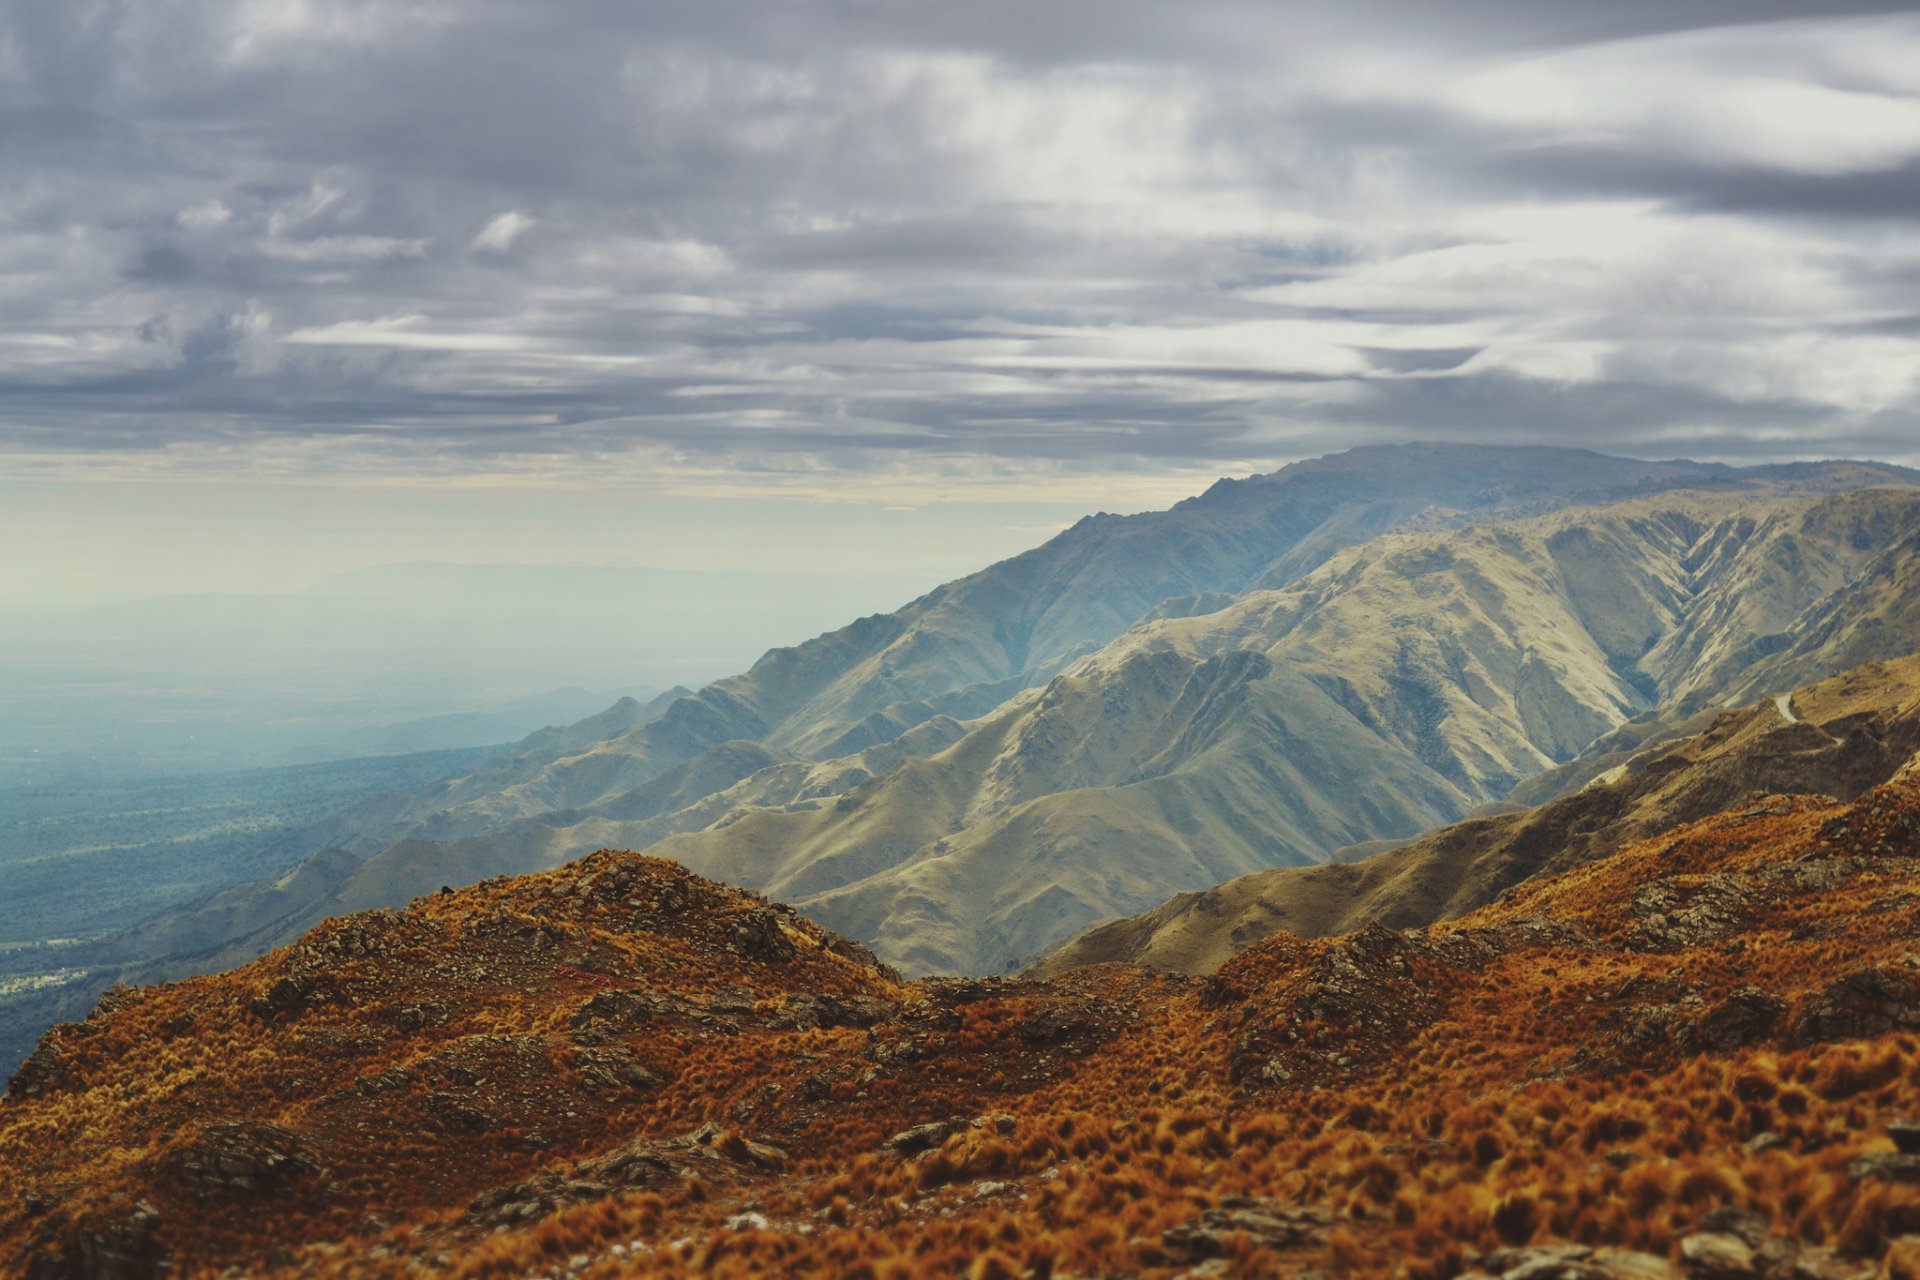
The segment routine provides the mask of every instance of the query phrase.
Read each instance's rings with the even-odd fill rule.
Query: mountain
[[[233,964],[335,913],[393,904],[444,885],[556,864],[598,846],[651,847],[704,873],[780,895],[912,972],[998,972],[1031,960],[1094,922],[1146,910],[1173,894],[1279,866],[1311,864],[1355,842],[1412,837],[1503,797],[1517,782],[1581,756],[1592,741],[1648,709],[1706,704],[1764,671],[1824,675],[1842,654],[1905,652],[1908,632],[1876,618],[1913,600],[1899,551],[1920,529],[1920,494],[1890,489],[1790,498],[1742,473],[1738,492],[1684,490],[1514,520],[1389,533],[1335,552],[1289,586],[1160,601],[1137,626],[1049,679],[962,719],[937,713],[850,754],[820,761],[704,721],[762,676],[677,699],[634,728],[614,714],[522,744],[510,762],[413,800],[395,824],[418,833],[376,851],[350,879],[269,929],[193,959]],[[1786,635],[1810,609],[1830,620],[1794,642]],[[1798,493],[1829,473],[1811,467],[1791,474]],[[993,685],[980,701],[998,700],[1025,677]],[[793,651],[754,668],[805,666]]]
[[[1765,501],[1683,493],[1464,529],[1386,535],[1340,553],[1287,589],[1248,592],[1213,613],[1150,619],[1034,692],[1008,703],[939,755],[910,761],[828,803],[745,810],[706,830],[661,841],[654,852],[782,896],[911,972],[997,972],[1043,952],[1091,923],[1149,908],[1173,893],[1280,866],[1309,864],[1357,841],[1412,837],[1504,796],[1518,780],[1574,757],[1598,736],[1649,706],[1700,705],[1776,671],[1820,673],[1835,653],[1893,655],[1912,648],[1914,631],[1864,624],[1844,646],[1784,638],[1804,617],[1854,617],[1869,580],[1920,530],[1920,494],[1871,490],[1826,498]],[[1882,580],[1890,597],[1909,586],[1898,573]]]
[[[113,991],[85,1021],[54,1028],[0,1099],[0,1274],[134,1280],[169,1274],[340,1277],[379,1274],[583,1276],[1107,1275],[1578,1276],[1588,1280],[1906,1276],[1920,1259],[1920,991],[1912,919],[1920,894],[1920,759],[1856,800],[1770,796],[1545,878],[1447,925],[1259,942],[1204,981],[1109,964],[1050,978],[902,982],[861,948],[778,906],[649,857],[604,851],[556,871],[431,895],[407,907],[341,918],[238,970],[169,986]]]
[[[1053,974],[1084,964],[1123,961],[1183,973],[1209,973],[1238,952],[1276,933],[1324,937],[1376,925],[1403,929],[1452,918],[1490,903],[1532,878],[1557,874],[1641,840],[1742,803],[1748,795],[1816,791],[1848,800],[1887,780],[1920,749],[1920,656],[1862,666],[1832,679],[1713,717],[1710,725],[1691,738],[1635,755],[1577,793],[1536,808],[1463,822],[1358,861],[1255,873],[1198,893],[1182,894],[1149,912],[1097,925],[1044,959],[1032,972]]]
[[[508,763],[421,798],[403,823],[379,827],[353,846],[367,851],[401,837],[448,840],[472,836],[512,818],[593,804],[644,783],[682,762],[727,741],[750,740],[798,757],[827,760],[876,745],[936,716],[976,718],[1109,642],[1163,601],[1292,584],[1343,549],[1397,527],[1450,525],[1520,516],[1684,488],[1754,495],[1813,493],[1920,480],[1905,469],[1848,462],[1741,469],[1688,462],[1646,462],[1562,449],[1410,445],[1357,449],[1243,480],[1226,480],[1167,511],[1131,516],[1091,515],[1040,547],[934,590],[891,614],[869,616],[803,644],[770,651],[748,670],[679,700],[655,721],[572,752],[532,747]]]

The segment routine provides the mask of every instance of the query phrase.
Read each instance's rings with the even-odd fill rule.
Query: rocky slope
[[[1544,880],[1444,926],[1258,943],[1204,982],[1109,964],[1040,980],[900,981],[860,949],[780,908],[645,856],[604,852],[562,869],[330,922],[293,946],[231,973],[110,996],[86,1022],[54,1029],[0,1102],[0,1273],[33,1277],[359,1276],[1338,1275],[1347,1276],[1910,1277],[1920,1246],[1920,761],[1849,804],[1817,796],[1768,796]]]
[[[1241,950],[1272,935],[1327,936],[1378,924],[1401,929],[1456,917],[1495,900],[1525,880],[1557,873],[1742,802],[1749,795],[1802,789],[1850,799],[1890,778],[1920,747],[1920,656],[1860,667],[1832,679],[1717,716],[1695,736],[1634,755],[1579,792],[1536,808],[1463,822],[1355,862],[1252,874],[1197,893],[1182,894],[1146,913],[1096,925],[1033,967],[1039,975],[1097,962],[1124,961],[1173,972],[1209,973]]]

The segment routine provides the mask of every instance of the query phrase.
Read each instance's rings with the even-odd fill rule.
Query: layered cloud
[[[1369,441],[1423,437],[1531,440],[1730,458],[1862,454],[1920,461],[1920,19],[1893,6],[1523,4],[983,3],[424,3],[291,0],[69,5],[12,0],[0,12],[0,446],[16,469],[458,475],[633,474],[696,487],[737,471],[770,485],[829,485],[867,476],[1013,485],[1062,473],[1213,473]]]

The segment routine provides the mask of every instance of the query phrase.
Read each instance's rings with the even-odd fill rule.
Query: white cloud
[[[257,243],[257,249],[263,256],[290,262],[321,264],[356,264],[375,263],[394,258],[418,258],[424,256],[431,238],[402,238],[366,235],[320,236],[305,240],[266,239]]]
[[[442,351],[506,352],[537,350],[541,344],[530,338],[509,334],[440,331],[418,327],[427,323],[427,317],[417,314],[388,316],[368,321],[343,321],[328,325],[303,328],[287,334],[281,341],[291,345],[330,346],[360,346]]]
[[[478,251],[500,253],[510,250],[515,240],[526,230],[534,224],[534,220],[516,210],[508,210],[493,217],[470,242],[470,247]]]

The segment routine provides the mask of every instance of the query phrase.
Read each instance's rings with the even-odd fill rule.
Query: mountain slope
[[[1920,975],[1913,970],[1913,906],[1920,901],[1920,760],[1852,804],[1785,796],[1714,816],[1544,881],[1444,927],[1259,943],[1205,983],[1108,965],[1052,979],[900,982],[852,945],[765,901],[644,856],[602,852],[569,867],[340,920],[236,972],[111,996],[84,1022],[54,1029],[0,1101],[0,1272],[30,1277],[451,1275],[502,1276],[1192,1275],[1408,1277],[1578,1275],[1588,1280],[1909,1276],[1920,1222]]]
[[[1035,966],[1033,973],[1057,973],[1081,964],[1123,961],[1176,972],[1209,973],[1237,952],[1277,932],[1322,937],[1377,924],[1401,929],[1458,917],[1534,877],[1556,874],[1643,839],[1733,806],[1755,793],[1818,792],[1849,799],[1886,780],[1920,749],[1920,656],[1866,665],[1812,686],[1715,717],[1711,726],[1692,738],[1645,752],[1576,794],[1533,809],[1460,823],[1360,861],[1312,868],[1266,871],[1173,899],[1152,911],[1091,928]]]
[[[1759,556],[1713,557],[1793,533],[1761,524],[1703,544],[1686,527],[1584,529],[1597,542],[1533,549],[1520,595],[1558,612],[1550,626],[1486,591],[1499,575],[1422,567],[1435,539],[1481,520],[1690,484],[1770,510],[1780,497],[1912,479],[1899,469],[1845,463],[1750,469],[1608,459],[1571,451],[1415,447],[1356,451],[1213,489],[1168,513],[1092,519],[1033,552],[941,589],[903,610],[771,655],[751,672],[694,694],[629,705],[528,738],[501,764],[415,795],[386,797],[318,833],[312,848],[345,847],[366,862],[301,902],[263,881],[254,906],[210,902],[83,956],[90,982],[168,978],[235,963],[291,939],[324,916],[557,862],[602,845],[639,847],[682,836],[700,866],[791,895],[915,969],[999,969],[1027,960],[1089,923],[1148,908],[1172,893],[1382,837],[1407,837],[1460,816],[1672,690],[1642,669],[1633,645],[1696,625],[1668,665],[1681,672],[1702,653],[1737,671],[1748,646],[1774,642],[1796,593],[1846,578],[1864,551],[1830,552],[1834,543],[1879,537],[1870,524],[1806,534],[1803,572],[1766,582]],[[1367,536],[1408,525],[1425,529],[1379,563],[1342,562],[1370,604],[1326,605],[1349,587],[1325,567]],[[1137,609],[1160,623],[1148,653],[1130,636],[1051,691],[1038,686]],[[1595,612],[1611,558],[1642,542],[1666,548],[1630,571],[1642,594]],[[1406,619],[1458,611],[1453,633],[1423,637]],[[1297,640],[1261,632],[1290,591]],[[1240,652],[1272,650],[1273,673],[1249,680]],[[1710,615],[1694,597],[1717,583],[1721,610]],[[1152,670],[1135,709],[1132,661]],[[921,786],[937,801],[915,813]]]
[[[797,646],[771,651],[749,670],[678,700],[652,723],[559,748],[535,742],[504,768],[483,771],[418,801],[400,824],[376,827],[355,848],[367,852],[399,835],[436,840],[460,839],[517,817],[589,805],[636,786],[724,741],[747,739],[815,760],[870,746],[939,714],[965,719],[985,714],[1023,686],[1042,683],[1072,660],[1104,645],[1164,600],[1292,583],[1344,548],[1396,527],[1442,525],[1522,515],[1684,488],[1772,494],[1915,482],[1912,472],[1869,464],[1814,464],[1745,470],[1687,462],[1645,462],[1559,449],[1410,445],[1357,449],[1244,480],[1224,481],[1163,513],[1088,517],[1039,548],[937,589],[891,614],[868,617]]]
[[[711,829],[662,841],[657,850],[705,873],[766,887],[912,971],[996,971],[1030,957],[1091,922],[1148,908],[1174,890],[1218,884],[1222,873],[1310,863],[1349,843],[1415,835],[1503,795],[1520,779],[1565,760],[1652,702],[1712,693],[1714,680],[1746,677],[1737,656],[1852,584],[1888,545],[1920,529],[1920,495],[1882,491],[1773,503],[1685,493],[1468,529],[1392,534],[1342,552],[1288,590],[1251,592],[1216,612],[1150,621],[978,724],[955,746],[856,788],[832,804],[749,811]],[[1890,626],[1872,632],[1881,644],[1911,646]]]

